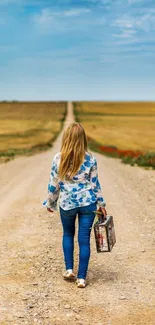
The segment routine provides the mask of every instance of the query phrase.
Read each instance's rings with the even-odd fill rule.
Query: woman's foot
[[[73,281],[77,278],[76,277],[72,269],[67,269],[69,270],[66,270],[63,276],[65,280],[68,280]]]
[[[81,278],[79,279],[77,279],[76,284],[77,282],[77,287],[80,288],[85,288],[86,286],[86,280]]]

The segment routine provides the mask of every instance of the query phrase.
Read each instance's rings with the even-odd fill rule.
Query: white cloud
[[[80,16],[84,14],[90,13],[90,9],[85,8],[81,8],[73,9],[62,11],[53,11],[53,10],[48,8],[44,8],[41,12],[41,13],[34,16],[34,19],[35,23],[46,25],[44,24],[48,24],[47,25],[58,18],[64,18],[75,17]]]
[[[148,32],[153,29],[154,31],[155,27],[155,13],[152,11],[151,11],[147,13],[138,18],[136,22],[135,20],[135,27],[136,25],[138,29],[139,28],[147,32]]]
[[[43,9],[40,14],[35,15],[34,18],[34,22],[38,24],[47,24],[51,23],[53,19],[53,14],[52,16],[51,10],[47,9]]]
[[[149,9],[146,14],[145,12],[144,14],[140,12],[138,15],[131,15],[127,14],[118,19],[117,19],[112,23],[112,27],[113,26],[120,29],[118,30],[124,35],[129,35],[134,34],[139,31],[146,32],[150,32],[154,30],[155,28],[155,13],[154,9]]]
[[[115,38],[126,39],[130,39],[130,41],[137,32],[135,28],[135,25],[132,19],[126,16],[123,17],[119,19],[117,19],[111,24],[116,27],[116,33],[112,35]]]
[[[132,38],[134,34],[135,36],[136,32],[135,30],[124,30],[122,33],[118,34],[113,34],[113,37],[120,38]]]
[[[128,28],[126,29],[131,28],[133,27],[133,22],[131,20],[127,19],[118,19],[112,24],[115,26],[117,26],[121,28]]]
[[[73,9],[67,10],[59,14],[62,16],[70,17],[74,16],[78,16],[82,14],[89,13],[90,13],[90,9],[85,8],[87,9],[82,8],[80,9]]]

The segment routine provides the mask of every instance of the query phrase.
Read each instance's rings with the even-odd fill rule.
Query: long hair
[[[61,156],[59,170],[59,178],[62,179],[67,178],[71,178],[78,172],[79,168],[83,161],[85,154],[87,150],[87,140],[86,135],[84,129],[80,123],[73,123],[69,125],[69,126],[64,132],[62,140],[61,151]]]

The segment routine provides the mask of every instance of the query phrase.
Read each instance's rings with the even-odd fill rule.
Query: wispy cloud
[[[135,13],[134,11],[130,13],[122,15],[121,17],[116,19],[115,18],[111,25],[115,27],[115,31],[116,32],[111,35],[115,38],[126,39],[126,43],[131,42],[136,42],[136,40],[138,44],[139,39],[143,40],[146,39],[148,33],[152,33],[155,29],[155,12],[154,8],[150,8],[147,12],[143,13],[143,10]]]
[[[116,19],[114,23],[112,24],[115,26],[122,28],[128,28],[126,29],[131,28],[133,27],[133,21],[128,18],[119,18],[121,19]]]
[[[36,24],[42,25],[45,27],[54,22],[56,23],[60,18],[63,19],[68,19],[74,17],[78,17],[82,15],[90,13],[90,9],[86,8],[78,8],[61,11],[55,10],[55,11],[49,8],[43,8],[40,13],[34,15],[33,20]],[[61,25],[61,20],[60,23]]]
[[[67,10],[58,14],[61,16],[68,17],[81,16],[79,15],[90,13],[91,10],[86,8],[82,8],[80,9],[81,8],[77,9]]]
[[[52,10],[50,10],[46,8],[47,9],[44,9],[40,12],[42,13],[36,14],[34,15],[33,19],[36,24],[48,24],[52,22],[53,20],[53,15],[51,11]]]
[[[153,11],[152,11],[145,14],[139,14],[135,16],[127,15],[125,15],[124,19],[123,17],[119,19],[116,19],[113,24],[114,26],[127,29],[131,28],[135,28],[145,30],[147,31],[148,30],[155,27],[155,12]]]
[[[119,34],[113,34],[113,37],[120,38],[132,38],[134,34],[135,35],[137,32],[134,30],[126,30],[121,33]]]

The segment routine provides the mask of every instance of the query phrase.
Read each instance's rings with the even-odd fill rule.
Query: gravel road
[[[64,269],[63,257],[61,247],[61,240],[62,230],[58,213],[50,214],[42,207],[42,201],[46,198],[47,186],[53,155],[59,151],[62,136],[62,132],[55,142],[52,149],[46,152],[29,157],[20,157],[5,164],[0,164],[0,209],[1,213],[0,224],[0,249],[1,253],[0,280],[0,325],[19,324],[64,325],[68,324],[87,325],[155,325],[155,216],[154,212],[155,206],[155,172],[137,167],[122,164],[119,160],[107,157],[94,153],[98,161],[100,181],[107,204],[108,213],[113,215],[115,223],[117,242],[111,253],[97,254],[95,244],[93,231],[91,238],[92,250],[88,276],[88,286],[84,289],[78,289],[74,283],[66,283],[62,278],[62,273]],[[64,127],[74,120],[72,104],[68,102],[68,113]],[[78,250],[77,241],[75,252],[77,270]]]

